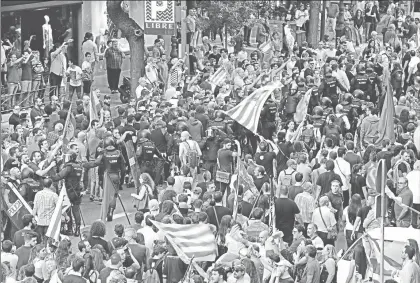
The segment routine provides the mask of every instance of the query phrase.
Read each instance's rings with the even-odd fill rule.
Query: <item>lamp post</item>
[[[345,23],[344,22],[344,10],[345,6],[344,4],[344,0],[340,0],[339,7],[339,12],[336,27],[336,31],[335,29],[336,34],[335,39],[336,37],[336,45],[338,44],[339,40],[344,34]]]

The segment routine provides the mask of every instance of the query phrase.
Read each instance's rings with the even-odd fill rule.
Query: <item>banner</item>
[[[141,174],[139,165],[137,161],[134,145],[132,140],[128,140],[130,141],[125,142],[126,150],[128,158],[128,160],[131,170],[131,172],[134,182],[136,188],[140,188],[140,181],[139,179]]]
[[[22,221],[22,217],[27,214],[33,214],[32,210],[28,203],[23,199],[16,186],[10,182],[6,184],[9,190],[4,190],[2,200],[4,210],[7,215],[15,227],[19,230],[24,228]]]

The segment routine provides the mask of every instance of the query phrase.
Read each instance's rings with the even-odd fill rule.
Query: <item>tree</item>
[[[107,0],[107,12],[111,20],[122,33],[127,40],[129,44],[130,50],[130,66],[131,88],[131,94],[135,96],[135,91],[137,86],[137,82],[140,77],[144,76],[145,72],[144,54],[145,50],[144,37],[144,32],[142,28],[136,23],[136,21],[129,17],[128,13],[124,12],[121,6],[122,1],[117,1]]]
[[[256,18],[258,14],[258,6],[256,1],[237,1],[215,0],[210,1],[206,0],[204,1],[197,1],[197,6],[202,9],[205,9],[208,13],[210,21],[203,21],[199,22],[200,29],[205,30],[211,27],[226,28],[227,34],[234,36],[240,33],[244,25],[252,25],[255,20],[251,19],[251,14]]]
[[[319,33],[319,19],[321,2],[317,1],[311,1],[310,6],[309,34],[308,39],[308,43],[312,44],[313,48],[315,48],[318,46],[319,38],[318,39]]]

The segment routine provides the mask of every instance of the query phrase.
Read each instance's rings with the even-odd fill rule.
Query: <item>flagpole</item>
[[[235,192],[235,197],[234,201],[235,203],[234,207],[236,210],[234,213],[234,219],[236,222],[238,211],[238,196],[240,172],[240,161],[239,163],[241,156],[241,152],[240,145],[239,141],[235,140],[236,145],[237,143],[238,148],[237,165],[237,184]]]
[[[382,220],[381,227],[381,239],[380,237],[381,243],[381,247],[380,268],[380,282],[384,282],[384,242],[385,222],[385,214],[386,212],[385,207],[386,203],[385,196],[385,189],[386,183],[382,183],[381,186],[381,216]],[[381,173],[381,180],[386,180],[386,170],[384,170],[385,164],[383,159],[382,161],[383,163]]]

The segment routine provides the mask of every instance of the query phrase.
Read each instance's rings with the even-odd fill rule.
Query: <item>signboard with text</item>
[[[146,0],[145,3],[145,24],[144,26],[145,34],[154,35],[174,35],[176,31],[175,14],[175,0],[158,1]]]

